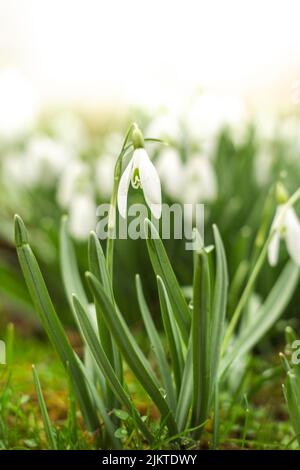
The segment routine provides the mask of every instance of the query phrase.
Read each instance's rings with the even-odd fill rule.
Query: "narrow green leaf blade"
[[[152,436],[150,432],[143,422],[138,413],[117,377],[94,331],[89,322],[85,311],[79,300],[73,295],[74,308],[83,332],[86,341],[89,346],[95,360],[98,366],[109,383],[112,390],[117,398],[127,409],[146,438],[151,442],[152,440]]]
[[[36,259],[28,243],[28,238],[25,226],[21,218],[15,215],[15,238],[18,257],[28,289],[42,324],[50,340],[58,354],[65,368],[69,364],[73,382],[74,390],[88,428],[93,431],[99,427],[99,422],[94,410],[86,385],[83,375],[77,364],[75,353],[71,347],[63,328],[54,308]]]
[[[150,258],[155,274],[159,276],[163,279],[170,301],[175,318],[186,346],[188,343],[191,324],[191,318],[188,306],[186,302],[171,265],[162,242],[153,224],[147,219],[145,221],[145,233],[148,234],[147,240],[147,245]]]
[[[34,365],[32,365],[33,378],[36,391],[39,405],[42,416],[44,427],[45,432],[47,437],[49,448],[53,450],[57,450],[57,443],[56,438],[48,413],[46,405],[44,399],[39,379],[37,371]]]
[[[183,370],[183,355],[179,336],[176,327],[177,327],[173,319],[173,314],[170,303],[168,295],[164,284],[162,279],[157,275],[157,280],[160,304],[161,312],[165,331],[168,342],[174,375],[177,391],[178,395],[180,390]]]
[[[193,378],[193,393],[192,426],[194,427],[204,423],[207,418],[211,401],[211,385],[210,342],[211,320],[211,278],[207,253],[203,248],[197,255],[194,276],[192,334]],[[201,434],[201,428],[195,435]]]
[[[172,410],[175,411],[176,407],[176,399],[174,391],[173,381],[172,376],[170,371],[170,367],[167,361],[165,352],[158,333],[154,323],[150,314],[148,306],[144,297],[141,281],[139,275],[136,275],[136,287],[137,291],[138,301],[143,319],[154,353],[156,357],[158,366],[164,386],[166,393],[166,398]]]
[[[225,321],[228,293],[228,276],[226,256],[222,240],[218,228],[214,224],[213,228],[216,250],[216,270],[213,301],[212,309],[211,332],[211,375],[212,379],[211,384],[213,390],[218,371],[221,351],[225,327]]]

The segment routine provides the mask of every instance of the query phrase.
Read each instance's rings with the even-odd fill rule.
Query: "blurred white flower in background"
[[[58,202],[62,208],[67,210],[69,214],[69,230],[73,237],[78,240],[85,240],[88,236],[90,231],[96,228],[96,206],[94,188],[94,184],[91,173],[90,167],[85,163],[78,160],[74,160],[67,165],[60,178],[57,194],[57,198]]]
[[[267,142],[269,143],[274,141],[274,139],[278,134],[279,126],[278,117],[273,114],[275,113],[270,113],[259,111],[255,114],[254,122],[255,120],[255,131],[258,139],[263,142]]]
[[[96,225],[96,205],[94,199],[93,193],[87,190],[87,191],[75,193],[72,197],[69,209],[69,229],[74,238],[78,240],[85,240],[88,236],[91,230],[95,229]]]
[[[71,159],[71,155],[63,146],[52,139],[45,136],[38,135],[29,139],[28,143],[23,151],[9,151],[3,155],[2,164],[2,168],[4,180],[9,184],[14,184],[20,187],[27,187],[38,186],[52,188],[56,183],[58,178],[63,170]]]
[[[90,185],[90,171],[89,166],[85,163],[78,160],[74,160],[67,165],[62,173],[58,184],[57,193],[57,200],[59,204],[63,209],[67,209],[70,205],[74,194],[80,190],[84,189]]]
[[[156,167],[161,180],[163,189],[167,196],[176,200],[179,200],[182,194],[183,174],[183,165],[180,156],[179,152],[174,148],[166,148],[160,152],[157,162]]]
[[[99,194],[104,200],[108,200],[111,196],[114,182],[114,170],[115,166],[116,158],[111,155],[104,155],[99,157],[96,163],[96,175],[97,187]]]
[[[170,109],[170,112],[166,113],[158,114],[152,119],[150,123],[147,127],[145,133],[148,137],[154,137],[159,136],[159,138],[164,139],[168,141],[170,140],[176,142],[181,138],[182,132],[180,125],[179,119],[176,114],[175,116]]]
[[[183,163],[177,150],[172,148],[169,148],[162,151],[157,160],[157,169],[162,182],[163,189],[168,196],[173,199],[180,202],[193,204],[205,202],[210,202],[216,199],[217,195],[217,181],[212,161],[201,154],[193,154],[188,158],[187,162]]]
[[[121,150],[123,144],[124,138],[123,134],[119,132],[111,132],[105,137],[104,146],[104,153],[109,155],[113,155],[116,159],[119,154]]]
[[[273,157],[271,150],[264,146],[259,151],[256,156],[254,163],[255,174],[256,180],[259,186],[264,186],[270,182],[272,169]]]
[[[211,161],[205,156],[194,154],[188,160],[184,168],[182,198],[182,202],[186,203],[197,204],[195,203],[209,202],[215,200],[217,196],[217,184],[215,172]]]
[[[32,175],[32,184],[39,184],[46,187],[50,187],[53,186],[58,177],[71,160],[72,156],[68,149],[58,142],[46,136],[34,136],[29,141],[26,151],[26,162],[25,164],[30,166]]]
[[[13,151],[3,155],[2,161],[2,178],[5,185],[15,189],[23,188],[27,187],[31,185],[33,180],[31,167],[27,163],[26,155],[24,153],[17,151]]]
[[[5,68],[0,70],[0,136],[3,138],[12,139],[21,136],[33,127],[37,120],[39,112],[39,106],[38,99],[31,84],[26,79],[17,69],[11,68]]]
[[[55,114],[54,118],[52,119],[50,128],[53,134],[54,138],[62,143],[65,147],[71,151],[75,151],[78,155],[82,151],[88,146],[89,142],[89,138],[87,130],[85,125],[82,119],[74,112],[68,111],[69,112],[63,111],[62,112]]]
[[[241,139],[245,123],[245,109],[241,100],[235,96],[219,95],[207,92],[202,94],[194,100],[191,106],[187,109],[186,114],[185,121],[188,133],[195,141],[201,143],[203,150],[209,154],[213,149],[215,139],[220,131],[226,128],[230,129],[237,140]]]
[[[281,239],[285,240],[287,249],[290,256],[296,265],[300,266],[300,221],[293,207],[289,207],[285,204],[280,204],[277,208],[271,228],[271,233],[274,232],[268,247],[268,257],[270,265],[274,266],[277,264],[279,256],[280,242]]]

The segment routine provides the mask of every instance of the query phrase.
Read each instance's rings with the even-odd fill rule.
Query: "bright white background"
[[[290,100],[291,90],[294,81],[300,78],[300,0],[252,0],[248,1],[230,0],[182,0],[21,0],[0,0],[0,66],[17,66],[27,75],[44,101],[81,104],[94,106],[99,103],[120,104],[145,102],[153,104],[176,97],[184,100],[194,88],[198,86],[241,94],[248,99],[272,104],[280,102],[284,104]]]

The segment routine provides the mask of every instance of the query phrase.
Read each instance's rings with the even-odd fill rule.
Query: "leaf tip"
[[[15,241],[16,247],[20,247],[25,244],[28,243],[28,237],[26,228],[24,223],[21,217],[17,214],[14,217],[14,229]]]

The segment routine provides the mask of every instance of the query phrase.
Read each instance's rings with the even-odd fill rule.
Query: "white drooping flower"
[[[69,211],[69,229],[71,234],[75,239],[80,240],[85,240],[88,236],[91,230],[95,230],[96,224],[96,205],[92,193],[88,191],[84,192],[79,192],[74,194],[71,201]]]
[[[268,257],[270,265],[274,266],[277,264],[279,256],[280,242],[281,239],[285,240],[288,253],[296,265],[300,266],[300,221],[294,209],[286,204],[280,204],[277,208],[271,228],[272,237],[268,247]]]
[[[160,218],[161,214],[161,186],[159,176],[144,147],[143,146],[143,138],[141,133],[137,128],[133,132],[133,140],[135,149],[132,157],[130,161],[122,175],[119,183],[117,199],[119,212],[123,218],[126,218],[127,210],[127,201],[130,182],[133,188],[136,189],[141,188],[143,192],[146,202],[155,218]]]

